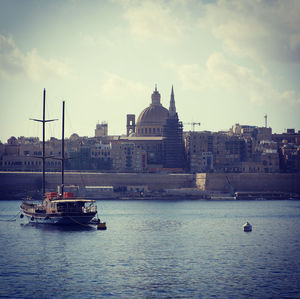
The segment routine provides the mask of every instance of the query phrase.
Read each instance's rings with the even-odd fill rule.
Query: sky
[[[109,135],[126,134],[126,114],[135,114],[137,119],[140,112],[150,104],[151,96],[156,84],[161,96],[161,103],[168,109],[172,85],[174,90],[177,111],[186,131],[191,130],[190,122],[201,122],[196,130],[226,131],[236,123],[260,127],[265,125],[264,114],[268,115],[268,124],[275,133],[282,133],[288,128],[300,129],[300,1],[296,0],[230,0],[226,1],[176,0],[139,1],[135,0],[43,0],[0,0],[0,139],[3,144],[12,136],[42,136],[41,124],[28,120],[32,118],[41,118],[43,89],[46,88],[46,117],[61,119],[62,101],[66,101],[66,122],[65,136],[69,137],[72,133],[92,137],[97,123],[107,121]],[[47,125],[47,137],[61,137],[61,122],[57,121]]]

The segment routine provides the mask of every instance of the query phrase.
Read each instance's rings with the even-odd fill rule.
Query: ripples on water
[[[211,298],[300,298],[300,245],[299,238],[300,216],[300,201],[247,201],[243,202],[177,201],[98,201],[101,219],[107,222],[108,231],[98,231],[94,229],[57,228],[43,225],[32,226],[19,219],[15,222],[0,222],[0,297],[19,298],[99,298],[108,296],[118,298]],[[0,201],[0,219],[9,219],[16,215],[20,203],[16,201]],[[244,233],[241,226],[248,220],[253,226],[253,232]]]

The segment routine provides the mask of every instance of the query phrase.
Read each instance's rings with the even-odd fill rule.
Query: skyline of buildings
[[[94,137],[81,137],[75,133],[65,140],[66,145],[65,154],[70,159],[65,162],[66,169],[73,170],[117,171],[134,172],[158,172],[162,171],[191,172],[298,172],[300,168],[300,131],[297,132],[293,129],[288,129],[286,133],[280,134],[272,134],[272,129],[267,126],[267,120],[265,115],[265,127],[235,124],[227,131],[214,132],[208,131],[195,131],[195,125],[191,131],[183,131],[183,125],[176,110],[174,90],[172,85],[169,109],[164,108],[160,101],[160,94],[155,86],[149,106],[142,110],[136,122],[134,114],[127,114],[126,121],[126,135],[109,135],[108,122],[97,123]],[[41,144],[37,137],[11,137],[6,144],[0,144],[0,165],[2,170],[41,170],[41,160],[33,158],[42,155]],[[61,156],[61,143],[59,139],[52,137],[46,142],[46,156]],[[48,171],[59,171],[61,166],[60,162],[54,159],[49,159],[46,164]]]

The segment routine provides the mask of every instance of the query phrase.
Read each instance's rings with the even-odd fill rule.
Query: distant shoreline
[[[169,197],[183,199],[189,198],[194,199],[208,199],[215,200],[221,197],[226,197],[222,200],[230,200],[236,191],[241,195],[245,192],[251,193],[255,197],[255,192],[260,193],[258,197],[265,197],[267,192],[272,195],[266,195],[271,198],[273,193],[277,197],[278,193],[282,193],[282,197],[289,197],[300,194],[300,173],[291,174],[271,173],[200,173],[193,174],[185,173],[95,173],[67,172],[65,176],[65,186],[74,190],[79,190],[79,196],[95,197],[107,197],[111,198],[120,197],[125,198],[139,197],[138,199],[157,199]],[[41,190],[41,173],[37,172],[0,172],[0,197],[4,199],[17,197],[18,198],[29,196],[35,197],[41,197],[37,190]],[[46,190],[57,190],[57,187],[60,183],[61,177],[60,173],[52,173],[46,173]],[[123,192],[104,192],[98,193],[98,189],[119,190]],[[141,189],[144,194],[144,198],[140,198],[138,195]],[[123,190],[128,190],[124,194]],[[93,192],[86,192],[88,190]]]
[[[159,193],[153,194],[147,194],[143,196],[140,196],[134,193],[130,194],[131,193],[116,193],[109,196],[105,196],[104,194],[96,194],[93,196],[80,195],[79,198],[83,198],[88,199],[102,201],[100,200],[107,201],[133,201],[166,201],[170,200],[177,201],[197,201],[201,200],[206,201],[253,201],[282,200],[300,200],[300,194],[293,194],[278,192],[237,192],[234,197],[229,194],[225,194],[213,192],[206,192],[201,195],[181,194],[174,195],[174,194]],[[5,194],[1,193],[0,196],[0,200],[24,200],[28,194],[22,193],[15,193]],[[41,194],[36,193],[31,199],[34,200],[39,200]]]

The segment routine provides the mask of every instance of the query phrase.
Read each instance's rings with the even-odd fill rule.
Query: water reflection
[[[90,231],[97,230],[97,228],[95,226],[91,225],[80,226],[76,225],[64,225],[66,226],[51,224],[47,224],[29,223],[22,223],[19,225],[25,228],[30,228],[34,227],[34,228],[46,231],[62,231],[71,232]]]

